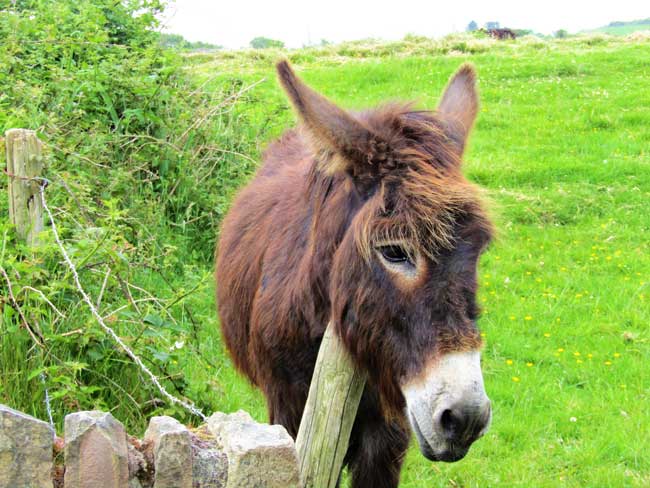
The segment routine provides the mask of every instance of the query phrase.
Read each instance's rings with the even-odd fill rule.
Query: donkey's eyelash
[[[411,262],[411,259],[408,252],[400,246],[394,245],[388,245],[386,246],[382,246],[377,248],[378,251],[386,261],[397,264]]]
[[[375,239],[372,245],[372,247],[376,250],[386,247],[396,247],[400,248],[410,257],[414,257],[416,254],[414,246],[410,242],[406,240],[400,239],[395,239],[384,238],[380,239]]]

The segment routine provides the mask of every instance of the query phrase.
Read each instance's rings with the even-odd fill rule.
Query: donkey
[[[223,223],[216,261],[217,298],[223,337],[236,367],[265,393],[271,423],[282,425],[296,438],[322,336],[330,320],[356,365],[369,374],[345,458],[355,488],[395,488],[412,430],[424,456],[433,461],[455,461],[464,457],[470,445],[488,429],[492,410],[484,389],[480,363],[481,339],[476,324],[477,263],[493,232],[476,188],[461,175],[461,158],[479,107],[474,68],[464,64],[451,79],[436,111],[414,110],[412,104],[393,103],[357,114],[345,111],[304,84],[285,60],[277,64],[279,79],[302,123],[268,146],[256,176],[239,194]]]

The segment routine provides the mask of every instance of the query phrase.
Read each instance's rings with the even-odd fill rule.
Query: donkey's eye
[[[403,263],[410,262],[409,256],[405,250],[401,247],[396,245],[380,246],[378,250],[381,254],[383,258],[387,261],[391,263]]]

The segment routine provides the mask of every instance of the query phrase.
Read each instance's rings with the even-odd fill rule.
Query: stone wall
[[[189,429],[171,417],[153,417],[142,440],[129,436],[121,423],[109,413],[95,411],[72,413],[65,418],[64,438],[59,438],[49,424],[0,404],[0,488],[299,488],[300,484],[296,453],[293,440],[282,426],[256,423],[247,413],[242,411],[232,414],[215,413],[199,428]]]

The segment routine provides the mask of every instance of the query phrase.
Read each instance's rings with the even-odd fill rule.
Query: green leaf
[[[163,324],[163,320],[160,316],[153,314],[148,314],[143,318],[143,322],[150,324],[156,327],[161,327]]]

